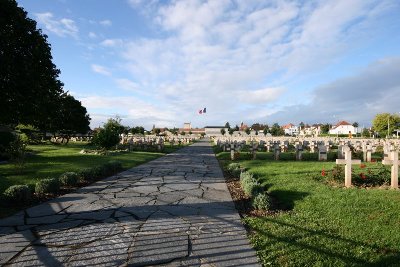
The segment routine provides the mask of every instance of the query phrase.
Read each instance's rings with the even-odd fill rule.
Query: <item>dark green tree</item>
[[[61,100],[58,117],[57,121],[56,128],[62,137],[66,139],[68,144],[71,137],[76,134],[86,134],[90,129],[89,125],[90,123],[90,118],[85,107],[83,107],[80,101],[76,100],[73,96],[69,95],[64,95]],[[121,133],[125,131],[124,126],[120,125],[118,127],[116,122],[113,122],[113,126],[118,133]],[[119,120],[118,124],[120,124]]]
[[[223,135],[224,136],[226,132],[224,128],[223,127],[220,131],[221,135]]]
[[[230,126],[229,122],[226,122],[224,127],[228,129],[229,131],[230,127]]]
[[[324,134],[328,134],[331,127],[331,125],[327,123],[328,124],[323,124],[321,127],[321,133]]]
[[[145,131],[144,127],[140,126],[135,126],[137,127],[132,127],[130,130],[131,133],[134,134],[143,134],[143,136]]]
[[[92,141],[93,144],[99,147],[103,148],[108,149],[118,144],[120,139],[119,135],[124,126],[121,123],[121,119],[117,117],[116,118],[112,118],[108,119],[107,123],[104,124],[103,128],[100,128],[94,135]]]
[[[280,126],[278,123],[274,123],[272,127],[271,128],[270,133],[271,131],[271,135],[275,136],[279,136],[284,135],[284,131]]]
[[[400,122],[400,116],[396,114],[384,113],[379,113],[381,114],[377,114],[373,120],[373,125],[374,131],[378,132],[381,137],[384,137],[388,135],[390,136],[396,127]]]
[[[44,131],[53,126],[50,125],[54,120],[54,111],[58,109],[60,98],[63,93],[63,85],[58,79],[60,72],[52,62],[51,48],[47,41],[47,36],[43,34],[40,29],[37,29],[35,21],[27,17],[27,13],[21,8],[17,4],[16,0],[0,0],[0,90],[1,94],[0,101],[0,124],[12,125],[16,125],[20,123],[33,125]]]
[[[179,129],[175,127],[169,131],[174,135],[178,135]]]
[[[153,130],[153,134],[158,135],[160,134],[161,130],[160,128],[154,128]]]
[[[368,128],[364,128],[362,131],[362,137],[370,137],[370,132]]]
[[[268,125],[265,125],[265,129],[264,127],[263,132],[264,136],[266,136],[266,135],[270,130]]]
[[[245,131],[246,134],[249,135],[250,135],[251,129],[250,128],[246,128]]]
[[[230,136],[231,135],[232,136],[235,130],[231,128],[231,129],[228,130]]]

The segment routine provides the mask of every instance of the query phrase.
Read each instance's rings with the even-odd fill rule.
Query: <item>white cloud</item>
[[[392,0],[383,0],[378,3],[374,0],[278,1],[200,1],[194,0],[165,2],[134,0],[128,0],[129,5],[138,10],[144,8],[153,11],[147,13],[153,28],[162,29],[156,34],[157,38],[145,37],[134,39],[106,39],[100,44],[114,50],[121,56],[118,64],[131,74],[129,78],[116,81],[120,88],[135,91],[138,83],[143,88],[162,109],[169,109],[171,105],[175,107],[177,116],[173,118],[177,125],[184,120],[191,121],[200,125],[222,123],[230,118],[255,119],[260,120],[274,112],[298,101],[293,95],[298,95],[298,89],[292,84],[320,74],[333,63],[337,63],[348,55],[349,51],[356,50],[356,43],[363,41],[358,37],[374,27],[374,23],[389,9],[384,7]],[[193,117],[193,112],[205,105],[210,113],[201,117]],[[284,115],[290,118],[289,112]],[[240,104],[235,104],[239,98]],[[309,114],[319,114],[314,111]]]
[[[61,37],[71,36],[72,37],[77,38],[79,30],[74,20],[69,19],[65,18],[59,19],[60,20],[55,19],[53,14],[49,12],[45,12],[47,13],[36,13],[35,16],[37,20],[39,23],[44,25],[46,30],[57,35]]]
[[[128,79],[116,79],[115,81],[117,84],[119,88],[123,89],[123,90],[136,92],[139,91],[139,85],[136,83]]]
[[[157,105],[139,99],[134,97],[113,97],[91,96],[87,96],[79,99],[86,108],[88,109],[92,119],[91,124],[93,128],[105,122],[108,118],[113,117],[117,114],[124,118],[123,124],[132,126],[135,125],[142,125],[149,129],[150,129],[153,123],[160,127],[163,126],[174,126],[174,118],[178,115],[172,106],[167,109],[164,109]]]
[[[106,47],[114,47],[119,46],[123,44],[123,41],[120,39],[106,39],[104,40],[99,44]]]
[[[273,101],[277,99],[285,90],[282,88],[267,88],[263,89],[255,90],[238,91],[238,96],[239,100],[247,103],[254,104],[265,104]]]
[[[107,76],[111,76],[112,74],[110,70],[106,67],[100,65],[94,64],[92,64],[91,67],[92,71],[93,71],[100,74]]]
[[[92,39],[93,39],[97,38],[97,34],[93,32],[89,32],[88,37]]]
[[[104,26],[107,26],[108,27],[112,25],[112,21],[110,20],[101,20],[103,21],[99,21],[99,25],[100,24]]]
[[[324,122],[334,123],[338,120],[357,121],[365,125],[370,125],[375,114],[385,112],[400,112],[398,105],[400,101],[400,70],[398,67],[400,64],[400,57],[395,58],[387,58],[373,63],[355,75],[339,79],[324,85],[320,86],[313,91],[313,96],[312,103],[285,107],[282,110],[271,115],[271,120],[278,121],[286,120],[290,117],[295,122],[303,121],[311,123]]]

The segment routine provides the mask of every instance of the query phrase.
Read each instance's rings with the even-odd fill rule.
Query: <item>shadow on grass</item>
[[[268,192],[276,201],[275,206],[276,204],[275,209],[278,210],[285,210],[283,211],[293,210],[294,206],[295,206],[295,202],[303,199],[309,195],[309,193],[307,192],[294,191],[284,190],[273,190]],[[268,184],[267,187],[268,189]]]
[[[285,251],[302,249],[311,251],[316,259],[319,255],[340,260],[344,262],[348,266],[399,266],[400,258],[400,251],[396,250],[384,249],[380,247],[363,242],[341,237],[340,236],[328,233],[326,231],[316,230],[281,221],[268,217],[264,217],[262,220],[280,227],[288,228],[296,233],[291,235],[279,236],[270,232],[265,230],[265,227],[261,228],[256,228],[257,232],[273,240],[273,241],[285,244]],[[355,248],[356,247],[367,248],[382,256],[375,262],[370,262],[361,255],[357,256],[350,253],[352,252],[347,253],[340,250],[340,246],[349,248],[350,247]],[[314,239],[322,242],[322,240],[329,245],[340,243],[336,246],[339,250],[335,252],[335,247],[329,246],[325,246],[321,244],[314,244],[306,241],[312,239]],[[278,261],[279,254],[274,258]],[[268,260],[272,260],[270,256]]]

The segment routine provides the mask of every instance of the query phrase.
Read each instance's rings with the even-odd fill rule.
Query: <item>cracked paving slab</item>
[[[65,195],[0,220],[0,265],[19,266],[212,266],[260,266],[254,250],[250,245],[224,180],[223,174],[207,139],[165,156],[79,189],[73,193]]]

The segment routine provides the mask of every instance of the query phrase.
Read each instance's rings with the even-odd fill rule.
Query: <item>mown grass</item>
[[[69,171],[78,171],[82,169],[97,166],[105,163],[111,160],[117,160],[121,162],[124,169],[130,168],[172,152],[179,148],[176,146],[172,147],[166,146],[164,153],[154,152],[142,152],[136,151],[119,153],[115,155],[101,155],[79,154],[79,151],[88,146],[84,143],[70,143],[66,145],[51,145],[53,144],[27,146],[31,153],[26,159],[26,163],[21,173],[17,172],[13,164],[8,163],[0,165],[0,195],[7,188],[12,185],[19,184],[33,184],[38,180],[50,177],[57,177],[63,173]]]
[[[257,176],[277,203],[278,212],[274,216],[258,217],[246,217],[243,222],[250,227],[250,238],[264,266],[400,266],[400,190],[370,189],[335,187],[313,178],[321,174],[322,169],[328,170],[333,168],[335,162],[318,162],[274,161],[267,158],[260,160],[240,160],[239,162]],[[228,153],[219,153],[218,158],[226,159]],[[370,163],[367,167],[374,165]]]
[[[124,169],[131,168],[164,155],[175,151],[184,146],[174,146],[166,145],[163,152],[146,152],[136,151],[119,153],[115,155],[102,155],[80,154],[78,152],[85,148],[93,148],[84,143],[70,143],[66,145],[55,145],[51,144],[39,145],[34,145],[28,146],[29,156],[27,156],[25,165],[21,172],[17,171],[12,163],[0,164],[0,195],[10,186],[20,184],[26,184],[34,188],[34,184],[39,180],[47,178],[58,177],[63,173],[72,171],[77,172],[83,169],[101,165],[111,160],[116,160],[121,162]],[[16,203],[16,206],[0,205],[0,218],[8,216],[28,206]]]

